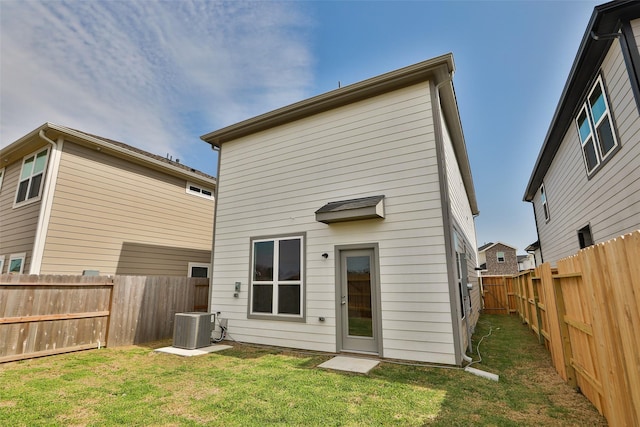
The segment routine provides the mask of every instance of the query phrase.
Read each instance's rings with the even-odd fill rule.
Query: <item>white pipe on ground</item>
[[[499,376],[495,374],[484,371],[467,366],[464,370],[470,373],[487,379],[495,381],[499,381]]]

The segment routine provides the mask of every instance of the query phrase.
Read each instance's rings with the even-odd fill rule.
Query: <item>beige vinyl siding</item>
[[[222,148],[213,275],[212,308],[229,320],[229,332],[236,340],[325,351],[336,351],[335,245],[379,243],[383,339],[384,357],[447,363],[455,363],[435,142],[428,82],[342,107],[224,144]],[[306,323],[247,319],[250,237],[298,233],[306,232]],[[382,194],[386,195],[384,220],[365,220],[327,225],[315,221],[314,212],[328,202]],[[239,298],[233,298],[235,281],[243,283]]]
[[[188,262],[210,262],[214,201],[186,193],[186,181],[146,167],[65,140],[51,214],[42,265],[41,273],[80,274],[84,270],[97,270],[104,274],[186,275]]]
[[[9,254],[26,253],[24,272],[29,272],[39,213],[41,204],[40,200],[15,208],[13,207],[22,165],[22,157],[19,160],[5,166],[0,195],[0,255],[5,255],[4,273],[8,267]]]
[[[465,241],[468,278],[468,283],[477,284],[477,275],[475,268],[477,264],[477,245],[474,219],[469,201],[455,153],[452,141],[443,114],[440,114],[443,133],[443,139],[447,181],[448,196],[450,208],[451,219]],[[467,322],[472,331],[475,326],[481,307],[481,299],[479,287],[475,286],[469,293],[471,300],[472,311],[469,319],[466,318],[460,322],[461,343],[465,346],[468,339],[468,333]],[[458,290],[452,296],[456,301],[455,307],[459,310],[460,304]],[[453,319],[460,319],[462,315],[456,314]],[[451,259],[455,259],[454,254]]]
[[[576,231],[590,223],[593,238],[595,242],[602,242],[636,229],[640,227],[640,142],[640,119],[620,49],[619,41],[615,40],[603,62],[602,71],[619,142],[621,149],[591,179],[587,177],[576,126],[572,123],[544,179],[551,221],[545,223],[539,189],[534,200],[543,259],[554,264],[557,260],[575,253],[580,248]]]

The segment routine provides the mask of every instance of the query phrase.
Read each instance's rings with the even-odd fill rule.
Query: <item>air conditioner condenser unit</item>
[[[175,317],[173,337],[173,346],[178,348],[189,349],[194,349],[209,346],[211,343],[211,335],[212,327],[215,321],[215,314],[211,313],[193,312],[187,312],[183,313],[176,313]]]

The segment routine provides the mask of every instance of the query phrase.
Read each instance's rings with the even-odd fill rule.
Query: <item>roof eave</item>
[[[225,142],[233,140],[277,126],[307,117],[364,99],[373,96],[431,79],[442,81],[448,78],[454,69],[453,57],[451,53],[450,53],[350,85],[286,106],[203,135],[201,139],[213,146],[218,147]]]
[[[531,202],[542,182],[543,178],[560,146],[563,138],[570,126],[578,108],[578,103],[582,100],[590,82],[597,73],[601,63],[612,43],[612,39],[596,41],[591,36],[591,32],[602,33],[611,33],[617,31],[619,23],[619,19],[629,13],[635,13],[640,10],[640,2],[629,0],[625,1],[613,1],[595,7],[583,37],[566,83],[558,103],[541,149],[539,153],[523,197],[523,201]]]
[[[84,133],[59,125],[49,122],[47,122],[17,140],[0,151],[2,157],[6,156],[19,149],[23,143],[37,136],[41,131],[48,132],[50,131],[67,137],[71,137],[84,142],[114,152],[123,157],[128,158],[147,165],[152,165],[157,169],[171,171],[171,173],[193,181],[207,183],[215,185],[216,181],[214,177],[208,178],[200,174],[184,169],[155,159],[144,155],[107,142]]]
[[[479,215],[479,211],[477,201],[470,164],[460,117],[455,92],[451,79],[447,84],[443,85],[440,90],[440,96],[443,103],[442,109],[450,131],[457,162],[460,170],[471,211],[474,216]]]

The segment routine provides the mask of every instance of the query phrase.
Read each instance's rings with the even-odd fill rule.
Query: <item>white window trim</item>
[[[16,274],[23,274],[26,258],[26,253],[22,252],[24,253],[12,254],[10,255],[7,269],[7,273],[10,273],[9,269],[11,265],[11,263],[15,260],[21,259],[22,261],[20,265],[20,271]],[[17,273],[13,273],[11,274],[15,274]]]
[[[14,201],[13,208],[16,208],[31,204],[40,201],[42,197],[44,189],[44,184],[46,180],[48,168],[48,164],[50,159],[51,154],[48,145],[45,148],[38,150],[27,155],[23,157],[18,179],[16,190],[13,200]],[[40,183],[40,187],[37,196],[32,198],[27,198],[21,202],[17,202],[17,199],[20,187],[22,173],[24,166],[26,160],[31,157],[34,157],[34,162],[38,155],[45,151],[47,152],[45,164],[44,168],[42,172],[43,175]],[[29,176],[29,180],[33,179],[33,175]],[[27,197],[28,195],[29,189],[27,189]]]
[[[207,188],[197,184],[190,182],[186,182],[186,193],[200,197],[212,200],[214,199],[214,193],[213,189]],[[197,190],[192,189],[193,186]],[[205,194],[204,192],[208,193],[210,194]]]
[[[209,263],[188,262],[188,268],[187,277],[192,277],[192,270],[194,267],[198,268],[207,268],[207,278],[210,278],[211,270],[211,264]]]
[[[549,207],[547,199],[546,188],[545,190],[544,182],[540,187],[541,198],[542,204],[543,213],[545,218],[545,222],[549,222],[550,220],[550,216]]]
[[[497,251],[496,254],[496,258],[498,263],[504,263],[506,260],[506,256],[504,251]],[[500,254],[502,254],[502,256],[501,258]],[[502,257],[502,260],[501,259]]]
[[[0,255],[0,274],[3,274],[4,265],[5,255]]]
[[[3,179],[5,174],[5,168],[0,168],[0,192],[2,188]],[[1,269],[0,271],[1,273]]]
[[[259,319],[301,321],[305,321],[305,303],[306,285],[305,281],[306,277],[305,252],[305,241],[306,237],[304,233],[302,234],[282,235],[254,238],[251,239],[250,258],[250,268],[248,304],[248,317]],[[272,281],[255,281],[253,272],[255,255],[255,243],[273,241],[292,240],[294,239],[300,239],[300,280],[292,281],[279,281],[277,277],[278,272],[277,268],[274,268]],[[300,283],[300,314],[284,314],[278,313],[278,285],[294,284],[291,282]],[[254,284],[269,284],[273,284],[273,300],[272,313],[256,312],[253,311],[253,290]],[[274,244],[274,266],[278,266],[278,252]]]
[[[610,107],[609,101],[603,80],[601,74],[596,80],[588,94],[575,120],[576,125],[580,142],[583,159],[588,176],[590,177],[598,171],[604,162],[610,158],[617,150],[619,143]],[[606,118],[609,122],[614,143],[613,147],[606,153],[602,154],[601,145],[596,130]],[[595,121],[592,112],[592,106],[590,102],[591,95],[599,87],[603,97],[605,106],[605,110],[597,123]],[[596,163],[590,170],[584,148],[590,139],[594,146],[594,150],[596,157]],[[585,141],[582,141],[578,119],[585,112],[590,132]]]

